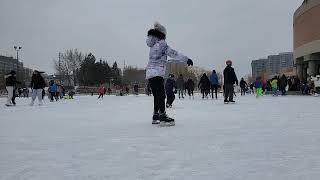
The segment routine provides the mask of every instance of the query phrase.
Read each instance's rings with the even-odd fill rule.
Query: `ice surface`
[[[168,114],[176,119],[176,126],[163,128],[151,124],[153,97],[141,96],[133,96],[123,97],[109,96],[102,100],[97,100],[97,96],[82,96],[75,99],[51,103],[46,100],[45,105],[29,107],[30,99],[17,99],[17,107],[4,107],[5,99],[0,99],[0,156],[0,180],[58,180],[63,179],[70,180],[95,179],[126,180],[136,179],[153,180],[269,180],[320,180],[320,98],[296,96],[278,97],[264,97],[257,100],[254,96],[236,97],[237,104],[229,105],[223,104],[222,100],[201,100],[199,96],[194,100],[176,100],[174,108],[168,110]]]

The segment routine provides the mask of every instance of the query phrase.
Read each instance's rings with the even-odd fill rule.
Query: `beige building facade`
[[[295,62],[298,77],[303,80],[307,80],[308,76],[314,76],[320,74],[320,0],[304,0],[303,4],[297,9],[294,15],[294,21],[293,25],[294,33],[294,64]]]

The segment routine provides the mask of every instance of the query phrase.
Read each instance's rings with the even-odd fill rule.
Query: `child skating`
[[[170,74],[168,79],[167,80],[165,84],[165,88],[167,97],[167,101],[166,106],[168,108],[172,108],[172,105],[175,99],[175,93],[177,92],[177,88],[176,81],[174,79],[174,75],[172,74]]]
[[[262,82],[260,81],[262,81],[261,77],[257,77],[255,82],[256,96],[258,98],[262,96],[263,94],[262,86]]]
[[[194,65],[193,64],[192,60],[185,56],[172,49],[171,47],[167,45],[166,40],[166,36],[167,32],[165,27],[158,23],[154,23],[154,28],[149,30],[147,40],[146,42],[148,47],[150,47],[149,57],[149,61],[146,70],[146,79],[148,79],[154,98],[154,106],[153,119],[152,124],[159,124],[159,122],[161,126],[167,126],[165,125],[171,126],[175,125],[175,120],[167,116],[165,109],[165,97],[166,99],[164,84],[164,79],[166,68],[167,58],[168,56],[174,59],[174,60],[186,63],[190,66]]]
[[[278,81],[276,77],[274,77],[271,83],[272,89],[272,95],[274,96],[278,96]]]

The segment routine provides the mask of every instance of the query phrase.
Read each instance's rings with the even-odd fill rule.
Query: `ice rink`
[[[47,100],[43,106],[29,106],[30,99],[17,99],[18,106],[14,107],[4,107],[5,99],[0,97],[0,180],[88,180],[131,180],[135,179],[150,180],[300,180],[320,180],[320,98],[298,96],[276,97],[268,96],[257,99],[253,96],[236,97],[237,104],[224,105],[222,100],[202,100],[199,95],[193,100],[187,98],[183,100],[176,100],[172,109],[167,110],[168,115],[176,119],[176,127],[161,127],[151,124],[153,105],[153,98],[142,95],[121,97],[107,96],[102,100],[98,100],[96,96],[76,96],[74,100],[64,100],[52,103]]]

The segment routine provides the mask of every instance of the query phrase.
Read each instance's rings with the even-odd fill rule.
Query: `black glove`
[[[193,61],[190,59],[188,59],[187,64],[189,66],[193,66]]]

